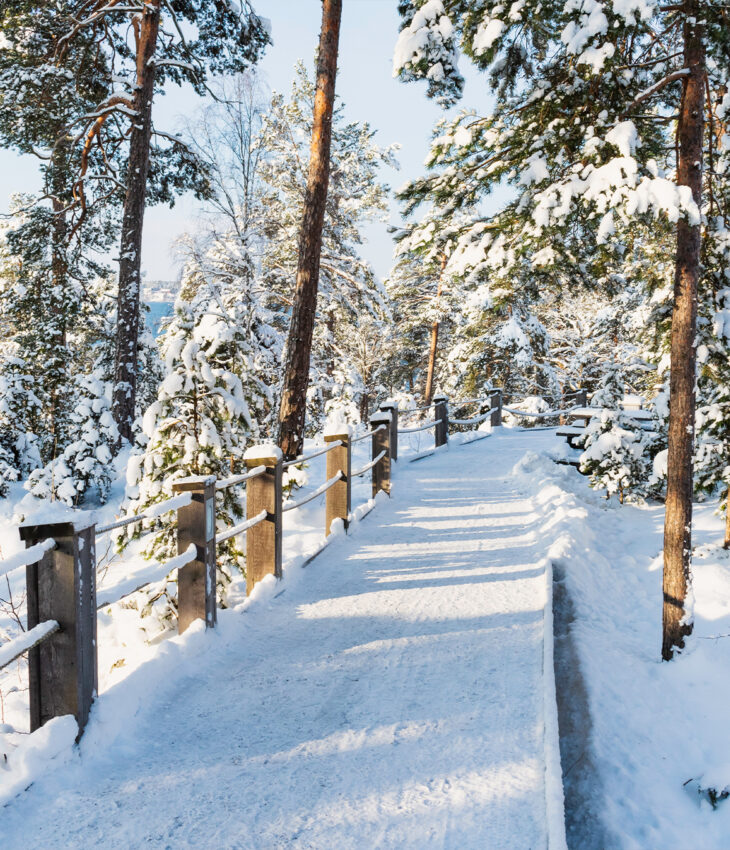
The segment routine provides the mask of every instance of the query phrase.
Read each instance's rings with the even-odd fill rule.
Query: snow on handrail
[[[0,562],[0,577],[1,577],[19,568],[28,566],[41,560],[46,552],[56,547],[56,542],[51,537],[15,554]]]
[[[282,513],[290,511],[300,507],[304,505],[323,494],[339,480],[344,477],[342,470],[339,470],[336,475],[327,481],[311,494],[307,497],[299,501],[282,507]]]
[[[236,526],[231,527],[222,533],[216,536],[216,543],[222,543],[235,536],[244,532],[258,524],[267,518],[268,514],[267,510],[263,510],[254,517]]]
[[[121,588],[124,591],[114,598],[105,600],[97,603],[97,610],[115,604],[128,596],[165,577],[174,570],[178,570],[195,560],[197,556],[197,547],[192,542],[184,552],[174,557],[162,564],[157,563],[150,566],[150,573],[153,569],[155,573],[140,584],[135,584],[136,579],[133,578],[126,582],[120,582],[116,589],[117,594]],[[115,588],[110,588],[109,593]]]
[[[233,486],[253,478],[260,476],[266,472],[266,465],[260,465],[245,473],[230,477],[216,482],[216,489],[224,489],[228,487]]]
[[[54,620],[50,620],[39,624],[32,629],[19,635],[19,636],[0,646],[0,669],[4,668],[26,652],[39,644],[60,629],[58,622]]]
[[[354,478],[359,477],[364,474],[372,468],[385,456],[386,452],[385,450],[382,450],[373,460],[364,466],[359,470],[355,472],[351,473],[351,477]]]
[[[324,448],[308,455],[301,455],[294,459],[283,464],[283,469],[310,460],[327,453],[335,448],[342,446],[344,444],[340,439],[329,444]]]
[[[483,421],[499,408],[493,408],[478,416],[470,419],[459,419],[453,418],[449,420],[449,424],[464,425],[478,424]]]
[[[399,429],[399,433],[414,433],[429,429],[439,424],[444,420],[441,419],[430,421],[418,427],[409,428],[403,429]]]
[[[514,415],[537,418],[545,418],[559,415],[571,412],[578,409],[577,407],[565,408],[542,412],[529,412],[507,407],[505,406],[503,410]]]
[[[475,403],[486,402],[491,401],[491,396],[481,398],[461,399],[457,399],[451,400],[451,406],[455,408],[469,404]]]
[[[364,440],[378,432],[386,428],[386,424],[380,424],[375,428],[356,438],[351,439],[349,443],[353,444]]]
[[[185,492],[153,505],[144,511],[136,515],[120,519],[113,522],[96,528],[95,535],[99,536],[115,529],[124,527],[146,519],[154,519],[168,512],[190,505],[192,501],[192,492]]]

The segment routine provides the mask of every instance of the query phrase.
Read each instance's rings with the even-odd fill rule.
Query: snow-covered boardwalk
[[[225,614],[215,634],[192,630],[99,699],[77,756],[47,775],[0,812],[2,848],[120,847],[221,848],[441,848],[495,850],[560,847],[562,818],[552,684],[548,567],[529,493],[518,492],[508,473],[538,435],[499,435],[411,464],[399,463],[390,504],[380,505],[345,539],[339,539],[304,570],[284,581],[280,595]]]

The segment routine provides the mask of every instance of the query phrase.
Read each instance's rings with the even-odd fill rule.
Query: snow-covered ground
[[[150,649],[147,661],[100,695],[81,745],[2,810],[3,848],[88,846],[385,847],[521,848],[546,846],[549,817],[560,833],[562,818],[554,700],[545,697],[545,653],[550,663],[550,640],[544,642],[550,571],[530,500],[508,476],[524,449],[520,440],[492,438],[399,466],[392,495],[305,568],[290,568],[281,584],[268,578],[238,609],[221,612],[220,627],[207,635],[200,627]]]
[[[589,712],[585,740],[563,763],[571,847],[589,850],[593,848],[726,850],[730,845],[730,799],[719,803],[715,811],[701,789],[730,787],[730,739],[727,716],[730,703],[730,554],[721,548],[725,522],[715,515],[716,502],[696,506],[693,527],[694,631],[683,654],[670,663],[661,662],[662,564],[663,505],[632,506],[609,503],[586,486],[586,480],[567,467],[559,467],[546,459],[528,455],[519,468],[522,485],[533,487],[542,537],[552,541],[550,556],[571,600],[573,622],[567,624],[576,650]],[[562,694],[564,706],[582,700],[579,686],[574,694]]]
[[[288,516],[286,578],[265,580],[248,600],[240,593],[213,633],[194,627],[184,636],[148,646],[140,635],[137,611],[121,609],[100,615],[100,695],[80,747],[71,747],[74,728],[62,718],[32,736],[4,730],[13,753],[0,778],[8,805],[0,810],[1,847],[109,846],[232,847],[532,848],[562,846],[562,802],[552,672],[551,574],[556,574],[558,661],[568,835],[570,848],[687,848],[722,850],[730,846],[730,799],[713,808],[702,790],[730,784],[730,741],[725,722],[730,693],[730,561],[720,546],[723,528],[711,502],[696,509],[694,567],[695,629],[685,652],[670,664],[660,663],[662,506],[619,506],[589,489],[585,478],[546,457],[560,447],[553,431],[502,430],[487,439],[398,466],[391,497],[302,569],[301,564],[322,542],[322,505],[316,502]],[[309,469],[311,488],[325,480],[316,460]],[[367,501],[369,481],[356,489],[355,504]],[[403,455],[429,447],[424,438]],[[24,693],[10,696],[17,714]],[[358,464],[367,460],[367,446],[360,444]]]

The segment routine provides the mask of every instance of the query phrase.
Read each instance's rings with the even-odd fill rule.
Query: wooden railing
[[[433,419],[399,429],[399,415],[424,412],[420,409],[399,411],[397,403],[387,402],[370,419],[370,431],[354,438],[346,429],[324,434],[324,446],[284,464],[279,449],[272,445],[256,446],[244,455],[248,472],[218,480],[213,476],[191,477],[173,482],[173,496],[139,514],[96,527],[81,511],[72,522],[21,525],[18,530],[27,550],[0,563],[0,577],[18,568],[26,567],[27,605],[27,632],[0,647],[0,669],[28,652],[31,732],[58,715],[74,714],[82,734],[97,687],[97,610],[112,604],[177,571],[179,634],[200,618],[209,629],[216,625],[217,545],[245,532],[247,593],[268,574],[281,578],[283,554],[283,515],[325,494],[325,535],[330,535],[334,521],[341,520],[346,530],[352,519],[352,480],[370,473],[373,498],[381,491],[390,494],[392,463],[397,460],[399,436],[433,430],[435,450],[447,445],[449,433],[448,399],[440,395],[433,400]],[[177,518],[177,557],[149,569],[142,584],[133,580],[99,601],[96,584],[96,540],[106,533],[174,512]],[[326,481],[300,501],[283,500],[283,473],[286,468],[326,455]],[[216,531],[215,491],[246,483],[246,521],[225,530]],[[470,419],[452,419],[450,424],[467,427],[489,420],[494,427],[502,424],[502,392],[494,389],[487,397],[456,402],[459,408],[474,403],[489,408]],[[353,472],[351,466],[353,445],[367,439],[371,440],[371,460]]]

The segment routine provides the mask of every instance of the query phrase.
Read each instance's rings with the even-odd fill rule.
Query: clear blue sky
[[[401,143],[400,172],[384,172],[385,178],[394,189],[422,172],[432,125],[442,113],[436,104],[426,99],[423,84],[404,84],[392,78],[392,53],[398,31],[397,0],[344,0],[337,93],[344,99],[349,119],[369,122],[377,131],[379,144]],[[271,20],[274,41],[259,68],[271,89],[288,92],[295,61],[300,58],[312,65],[319,34],[321,0],[254,0],[255,11]],[[174,208],[152,207],[146,211],[143,266],[149,279],[172,279],[178,274],[171,245],[178,235],[195,227],[197,209],[194,199],[181,198]],[[12,192],[36,189],[38,182],[36,161],[31,157],[22,157],[0,148],[0,211],[6,211],[8,198]],[[156,125],[175,131],[183,114],[191,115],[199,104],[189,91],[182,92],[174,86],[155,106]],[[392,243],[384,224],[375,224],[368,228],[364,254],[381,277],[388,273],[392,258]],[[467,81],[463,104],[485,110],[488,100],[485,81],[470,73],[467,59],[461,62]],[[397,207],[392,203],[391,220],[398,223]]]

